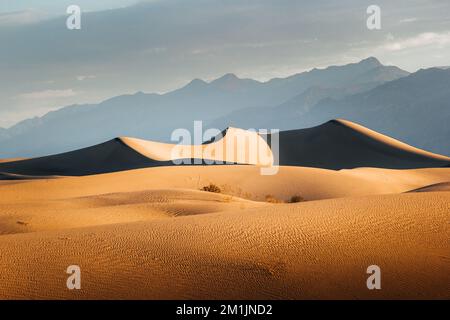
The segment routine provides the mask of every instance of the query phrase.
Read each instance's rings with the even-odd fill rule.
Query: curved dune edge
[[[224,135],[219,140],[200,145],[185,145],[169,144],[128,137],[122,137],[118,138],[129,147],[141,154],[151,159],[159,161],[172,161],[178,159],[194,158],[242,164],[267,165],[273,165],[274,161],[274,157],[271,148],[263,138],[255,132],[250,131],[237,128],[230,127],[223,131]],[[433,153],[422,149],[417,148],[348,120],[342,119],[330,120],[330,123],[335,122],[376,141],[387,146],[420,156],[442,161],[446,161],[450,162],[450,157]],[[236,155],[239,148],[235,139],[241,139],[247,143],[246,147],[243,151],[243,159],[239,159]],[[257,158],[259,152],[264,155],[264,159],[249,159],[252,146]],[[232,146],[234,155],[227,155],[227,146]],[[285,150],[286,153],[293,152],[296,146],[292,145],[288,147],[293,151]]]
[[[11,181],[11,180],[15,181],[20,180],[27,180],[44,179],[48,179],[57,178],[58,176],[51,175],[47,176],[43,176],[27,175],[10,173],[4,172],[0,172],[0,180]]]
[[[96,175],[27,181],[17,184],[0,184],[0,284],[0,299],[307,299],[449,299],[450,276],[446,270],[448,263],[448,229],[450,192],[402,193],[409,190],[450,180],[450,168],[436,168],[405,170],[362,168],[338,171],[314,168],[282,167],[276,176],[261,176],[257,166],[231,165],[227,166],[178,166],[140,169]],[[382,268],[382,290],[366,290],[366,268],[374,263]],[[82,290],[67,290],[65,269],[75,263],[82,269]],[[303,196],[307,202],[288,204],[277,204],[262,202],[268,193],[284,201],[296,194]],[[210,182],[222,187],[223,195],[198,190]]]
[[[306,200],[305,204],[319,200],[338,198],[350,199],[354,197],[388,194],[398,194],[422,187],[450,180],[450,168],[403,170],[364,168],[338,171],[312,168],[288,167],[281,167],[277,175],[271,176],[261,176],[257,166],[236,166],[190,166],[149,168],[97,175],[78,177],[64,177],[56,179],[24,180],[20,183],[0,184],[0,235],[19,233],[41,232],[66,229],[172,218],[189,215],[201,215],[222,212],[239,212],[245,215],[247,209],[254,208],[279,207],[280,203],[267,203],[267,197],[282,203],[288,202],[293,196],[299,196]],[[212,183],[219,187],[223,193],[218,194],[199,190]]]
[[[19,162],[32,172],[37,168],[46,173],[56,169],[81,176],[1,182],[0,190],[0,299],[321,299],[450,299],[449,253],[448,249],[450,192],[446,191],[450,180],[450,168],[397,169],[367,168],[332,170],[312,167],[280,166],[277,175],[263,176],[258,165],[196,166],[155,166],[173,162],[173,145],[124,137],[74,152]],[[404,148],[384,137],[362,132],[336,120],[331,126],[345,132],[351,137],[340,145],[356,140],[361,134],[377,141],[381,151]],[[241,129],[230,128],[223,139],[201,146],[201,151],[223,150],[232,137],[255,137]],[[378,264],[382,271],[382,290],[366,290],[367,266]],[[67,266],[80,265],[82,273],[82,290],[66,290]],[[300,196],[306,201],[301,203],[268,203],[264,200],[268,195],[282,202],[287,202],[293,196]],[[221,194],[199,191],[210,183],[221,187]],[[326,142],[333,131],[321,130]],[[344,159],[356,149],[352,143]],[[6,173],[10,178],[21,177],[19,173]],[[361,151],[370,143],[358,144]]]
[[[165,219],[65,230],[0,236],[1,299],[273,299],[449,299],[450,277],[448,270],[448,204],[450,197],[449,192],[434,192],[335,199],[236,211],[182,217],[178,219]],[[74,263],[82,267],[82,290],[67,290],[65,285],[67,277],[66,268]],[[378,264],[382,271],[382,290],[366,290],[367,266]]]
[[[47,199],[43,198],[39,201],[35,201],[5,205],[0,205],[0,210],[14,208],[14,212],[7,214],[0,213],[0,236],[10,234],[44,232],[56,230],[90,227],[128,223],[180,217],[184,216],[206,214],[232,210],[241,211],[245,209],[261,207],[266,204],[240,198],[236,196],[201,191],[189,189],[150,189],[141,191],[115,192],[62,198],[58,199]]]
[[[342,119],[337,119],[331,120],[341,124],[373,139],[395,148],[397,148],[405,151],[432,158],[437,160],[450,161],[450,157],[434,153],[418,148],[412,146],[408,144],[402,142],[396,139],[380,133],[363,126],[354,122],[348,120]]]
[[[279,132],[279,165],[325,168],[336,170],[363,167],[369,167],[399,169],[406,169],[440,167],[450,167],[450,161],[447,157],[434,154],[415,148],[356,124],[345,120],[332,120],[314,127]]]
[[[223,193],[230,195],[255,201],[265,201],[266,195],[271,195],[286,202],[292,196],[298,194],[308,201],[334,198],[405,192],[432,184],[450,181],[450,168],[436,168],[399,170],[375,168],[367,168],[349,169],[337,171],[333,170],[304,167],[280,167],[277,175],[267,176],[262,176],[257,166],[234,165],[224,166],[204,166],[181,166],[146,168],[110,173],[77,177],[64,177],[53,179],[32,180],[17,184],[1,186],[0,205],[15,202],[39,201],[74,198],[121,192],[134,192],[159,189],[185,189],[198,190],[212,183],[220,187]]]
[[[11,162],[0,163],[0,180],[17,179],[28,179],[34,176],[41,178],[53,176],[85,176],[145,168],[183,165],[218,164],[242,164],[259,166],[263,174],[275,174],[279,165],[303,167],[322,168],[337,170],[364,167],[404,169],[450,167],[450,159],[411,147],[396,140],[382,135],[355,124],[341,120],[334,120],[319,126],[305,129],[279,132],[279,151],[274,145],[274,153],[264,138],[254,131],[231,128],[227,129],[223,137],[200,145],[182,145],[162,143],[127,137],[117,138],[89,147],[54,155]],[[275,136],[269,135],[272,146],[277,140]]]
[[[196,159],[211,160],[217,162],[226,163],[247,164],[269,166],[273,165],[274,161],[272,152],[266,141],[257,133],[252,131],[229,127],[221,139],[207,144],[192,145],[170,144],[128,137],[118,137],[126,145],[144,156],[157,161],[171,161],[183,159]]]
[[[422,187],[418,188],[408,191],[409,192],[433,192],[450,191],[450,182],[443,182],[441,183],[437,183]]]

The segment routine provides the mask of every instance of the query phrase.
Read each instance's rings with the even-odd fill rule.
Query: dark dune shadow
[[[407,145],[395,140],[349,122],[338,120],[333,120],[311,128],[279,132],[279,160],[277,164],[285,166],[296,166],[315,167],[335,170],[362,167],[372,167],[396,169],[409,169],[433,167],[450,167],[450,158],[430,153]],[[106,173],[150,167],[171,166],[176,165],[171,161],[159,161],[146,157],[123,142],[119,137],[112,140],[93,146],[60,154],[30,159],[0,163],[0,180],[14,180],[60,176],[79,176]],[[195,162],[190,158],[192,165],[205,163],[206,159]],[[268,143],[273,144],[272,137],[268,136]]]

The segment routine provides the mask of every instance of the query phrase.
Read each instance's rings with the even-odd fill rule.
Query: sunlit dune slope
[[[429,192],[446,191],[450,191],[450,182],[441,182],[443,183],[439,183],[433,184],[419,188],[409,191],[411,192]]]
[[[0,186],[0,234],[24,233],[140,221],[181,216],[228,211],[245,212],[244,209],[272,205],[266,202],[267,197],[278,202],[287,202],[295,195],[306,201],[380,194],[401,193],[450,181],[450,169],[445,168],[402,170],[363,168],[337,171],[313,168],[291,167],[281,167],[277,175],[271,176],[260,176],[259,168],[254,166],[181,166],[173,167],[148,168],[104,174],[79,177],[63,177],[56,179],[5,181]],[[198,191],[209,184],[214,184],[220,188],[221,194]]]
[[[89,175],[148,167],[168,166],[182,164],[196,164],[195,159],[199,159],[199,163],[216,164],[233,163],[262,165],[266,166],[274,163],[271,151],[267,144],[257,133],[240,129],[229,128],[223,138],[213,143],[195,146],[185,145],[168,144],[126,137],[117,138],[94,146],[65,153],[37,158],[0,163],[0,179],[26,179],[30,176],[76,176]],[[176,162],[172,160],[189,160],[182,162]]]
[[[87,196],[71,197],[70,196],[55,198],[43,196],[40,200],[27,200],[4,203],[0,204],[0,235],[19,233],[39,232],[45,231],[134,222],[165,218],[172,218],[181,216],[211,213],[230,210],[241,211],[245,209],[264,206],[264,203],[246,200],[235,196],[185,189],[152,189],[152,190],[121,192],[114,192]]]
[[[65,153],[45,157],[0,163],[0,179],[26,179],[32,176],[80,176],[150,167],[199,164],[250,164],[270,167],[273,163],[290,166],[300,166],[336,169],[363,167],[394,168],[399,169],[433,167],[450,167],[450,158],[418,149],[345,120],[333,120],[322,125],[306,129],[280,132],[278,141],[273,135],[269,140],[271,149],[263,137],[255,132],[232,128],[226,129],[224,136],[209,143],[196,145],[181,145],[161,143],[126,137],[117,138],[98,145]]]
[[[81,228],[0,236],[0,284],[0,298],[139,299],[284,299],[338,298],[357,299],[404,298],[449,299],[450,283],[448,237],[450,231],[448,227],[450,192],[431,192],[334,199],[294,204],[267,205],[262,207],[186,216]],[[82,273],[82,290],[66,290],[66,268],[72,264],[80,265]],[[366,286],[366,268],[374,263],[382,269],[382,290],[368,290]]]
[[[324,169],[300,167],[280,167],[277,175],[267,176],[261,175],[258,166],[247,166],[231,165],[229,166],[179,166],[141,169],[90,176],[35,180],[14,184],[0,185],[0,204],[28,201],[39,201],[91,196],[102,194],[163,189],[189,189],[198,190],[211,183],[221,187],[222,193],[257,201],[265,201],[266,195],[271,195],[286,202],[292,195],[300,195],[306,200],[317,200],[331,198],[404,192],[437,183],[450,181],[450,168],[413,169],[409,170],[398,170],[371,168],[362,168],[336,171]]]

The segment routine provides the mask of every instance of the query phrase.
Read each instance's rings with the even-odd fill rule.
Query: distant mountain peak
[[[228,73],[224,75],[223,76],[212,81],[211,84],[214,84],[227,83],[236,81],[241,80],[241,79],[237,77],[234,73]]]
[[[432,67],[430,68],[422,68],[420,69],[416,72],[412,74],[413,76],[417,77],[425,75],[445,74],[448,74],[449,69],[447,69],[436,67]]]
[[[208,83],[201,79],[197,78],[195,78],[186,85],[185,88],[189,87],[190,88],[194,88],[203,87],[208,85]]]
[[[224,75],[220,78],[218,79],[240,79],[233,73],[228,73]]]
[[[120,95],[95,104],[76,105],[62,108],[38,118],[25,120],[5,130],[0,129],[0,158],[40,156],[67,151],[99,142],[113,137],[126,135],[155,140],[168,141],[174,128],[190,128],[194,120],[203,120],[213,127],[222,128],[231,124],[238,127],[278,128],[283,129],[310,126],[337,117],[342,117],[368,124],[416,145],[449,155],[447,127],[444,122],[448,113],[448,85],[450,70],[433,69],[420,71],[405,78],[408,73],[393,66],[383,66],[374,56],[363,60],[340,66],[333,66],[313,72],[304,72],[284,78],[278,78],[263,82],[246,78],[240,78],[234,74],[228,73],[213,81],[205,81],[197,78],[176,90],[161,94],[143,93]],[[400,119],[405,127],[398,129],[397,123]],[[428,112],[429,107],[439,111]],[[422,131],[431,131],[425,136]],[[384,112],[376,113],[379,108]]]
[[[189,84],[207,84],[204,80],[197,78],[193,79],[192,82],[191,80]]]
[[[382,66],[381,62],[376,58],[371,56],[372,57],[369,57],[360,61],[359,64],[362,64],[371,66],[375,67]]]
[[[210,85],[215,88],[222,90],[231,91],[245,91],[257,84],[259,84],[258,81],[251,79],[242,79],[238,77],[232,73],[227,73],[221,77],[210,82]]]

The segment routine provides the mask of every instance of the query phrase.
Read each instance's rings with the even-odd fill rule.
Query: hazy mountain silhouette
[[[295,101],[280,106],[271,111],[271,115],[278,114],[277,118],[265,122],[262,126],[279,127],[283,129],[292,129],[316,125],[333,118],[343,118],[360,123],[377,131],[394,137],[414,146],[442,154],[450,155],[450,96],[450,70],[433,68],[419,71],[406,77],[381,85],[369,91],[338,99],[326,98],[308,109],[296,114]]]
[[[385,82],[407,76],[407,72],[393,66],[383,66],[376,58],[369,58],[359,62],[341,66],[334,66],[323,69],[315,69],[285,78],[277,78],[263,83],[249,79],[241,79],[232,74],[228,74],[209,83],[198,79],[192,81],[184,87],[166,94],[148,94],[140,92],[135,94],[118,96],[97,104],[73,105],[49,113],[44,116],[26,120],[19,123],[0,134],[0,157],[22,157],[39,156],[61,152],[88,146],[120,136],[131,136],[146,139],[169,141],[171,133],[176,128],[192,129],[193,120],[202,120],[211,123],[216,119],[244,109],[266,110],[270,107],[290,103],[307,109],[319,100],[328,97],[339,97],[369,90]],[[223,123],[218,128],[227,127],[231,123]]]

